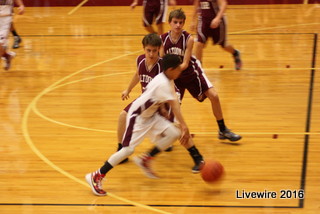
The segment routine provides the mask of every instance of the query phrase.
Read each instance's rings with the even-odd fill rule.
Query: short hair
[[[184,21],[186,20],[186,16],[183,10],[180,8],[181,9],[177,9],[170,12],[169,17],[169,24],[173,18],[179,19],[183,19]]]
[[[159,35],[155,34],[156,33],[152,33],[150,34],[149,34],[145,36],[144,37],[142,41],[143,46],[144,48],[148,45],[155,47],[160,47],[162,45],[162,41]]]
[[[162,62],[163,70],[165,71],[170,68],[174,68],[173,69],[177,67],[182,63],[181,59],[178,55],[172,54],[167,54],[162,58]]]

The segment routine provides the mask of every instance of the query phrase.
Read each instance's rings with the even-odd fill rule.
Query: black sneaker
[[[19,48],[21,46],[19,45],[22,41],[22,39],[18,36],[14,36],[14,42],[12,48],[15,49]]]
[[[197,163],[195,165],[192,169],[192,173],[196,173],[195,174],[200,172],[200,171],[202,168],[204,164],[204,160],[203,160],[201,161],[200,161]]]
[[[235,64],[235,69],[237,70],[241,70],[242,66],[242,62],[240,56],[240,51],[236,50],[235,49],[235,53],[233,55],[234,60]]]
[[[237,141],[241,139],[242,138],[241,136],[236,134],[232,132],[231,131],[230,129],[226,129],[226,130],[222,132],[220,130],[219,133],[219,139],[224,140],[222,139],[227,139],[231,141]]]

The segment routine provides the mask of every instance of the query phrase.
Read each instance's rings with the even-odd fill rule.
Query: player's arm
[[[162,57],[165,55],[164,51],[164,47],[163,44],[162,44],[159,51],[159,56]]]
[[[24,13],[24,4],[22,0],[15,0],[15,2],[18,6],[18,14],[20,15]]]
[[[180,110],[180,105],[177,98],[173,100],[168,100],[169,105],[170,104],[172,111],[175,116],[175,117],[180,124],[181,134],[180,141],[182,145],[185,145],[187,143],[188,143],[190,137],[190,133],[186,123],[185,122]]]
[[[129,98],[129,95],[132,90],[139,82],[140,81],[139,78],[138,69],[137,71],[133,76],[126,90],[123,91],[121,96],[122,100],[125,100]]]
[[[193,11],[192,18],[190,26],[190,30],[192,31],[196,31],[197,21],[198,12],[199,4],[199,0],[194,0],[194,4],[193,2],[194,7]]]
[[[183,60],[182,65],[181,63],[182,70],[184,70],[188,67],[189,63],[192,53],[193,46],[194,42],[194,40],[192,36],[190,36],[187,42],[187,46]]]
[[[176,5],[176,0],[169,0],[169,5],[174,6]]]
[[[227,7],[227,0],[218,0],[219,10],[218,14],[216,16],[212,21],[210,25],[211,28],[216,28],[218,27],[225,12]]]
[[[130,6],[132,10],[138,5],[138,0],[134,0],[131,4]]]

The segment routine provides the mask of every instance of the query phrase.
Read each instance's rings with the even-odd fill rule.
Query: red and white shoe
[[[140,167],[143,173],[148,177],[153,179],[157,179],[160,177],[156,175],[156,174],[151,168],[151,162],[153,158],[153,157],[145,155],[141,156],[143,157],[134,157],[133,159],[136,165]]]
[[[107,194],[106,191],[103,190],[102,185],[103,180],[105,176],[99,173],[101,172],[97,171],[95,172],[93,172],[86,175],[85,178],[87,182],[90,186],[92,190],[93,193],[98,196],[105,196]]]

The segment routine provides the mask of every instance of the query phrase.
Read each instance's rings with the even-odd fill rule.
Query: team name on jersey
[[[141,74],[140,77],[140,82],[147,83],[148,84],[153,78],[147,75]]]
[[[169,48],[166,52],[166,54],[171,54],[178,55],[183,57],[185,53],[185,51],[180,48],[176,47],[173,47]]]
[[[203,9],[210,9],[210,5],[209,2],[200,2],[200,8]]]

